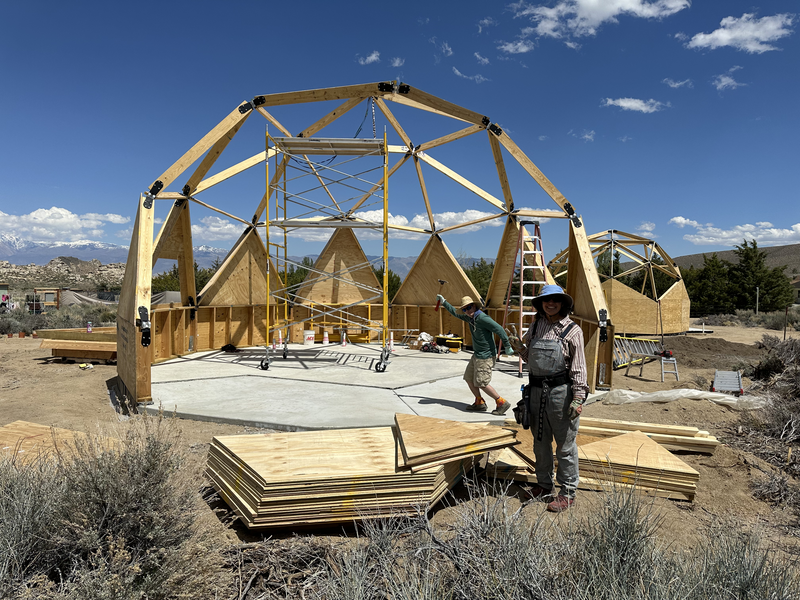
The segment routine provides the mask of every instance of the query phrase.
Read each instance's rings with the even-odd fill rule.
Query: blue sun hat
[[[562,304],[560,314],[565,316],[570,313],[574,305],[574,301],[559,285],[549,284],[543,287],[539,295],[535,297],[532,301],[533,306],[537,312],[542,312],[542,303],[547,299],[558,301]]]

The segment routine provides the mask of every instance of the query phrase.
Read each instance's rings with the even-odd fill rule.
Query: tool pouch
[[[522,391],[522,398],[513,409],[516,422],[522,426],[526,430],[530,428],[530,411],[529,407],[530,393],[530,385],[524,385]]]

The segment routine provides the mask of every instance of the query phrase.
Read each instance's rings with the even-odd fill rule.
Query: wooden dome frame
[[[314,138],[320,131],[363,102],[373,102],[403,144],[388,144],[388,154],[399,157],[378,185],[388,185],[389,178],[408,161],[414,164],[430,228],[388,224],[388,228],[433,236],[501,217],[515,231],[521,219],[558,218],[569,219],[569,248],[575,276],[569,278],[566,291],[575,299],[574,318],[583,329],[590,386],[610,385],[613,350],[613,327],[607,316],[607,307],[583,222],[570,202],[497,124],[486,116],[394,80],[356,85],[261,95],[239,105],[149,185],[139,198],[118,313],[118,371],[122,394],[135,403],[151,399],[150,365],[155,362],[188,353],[220,347],[226,343],[266,344],[271,324],[283,318],[276,312],[264,310],[264,305],[197,306],[197,291],[195,287],[189,207],[194,203],[242,224],[243,235],[224,261],[247,265],[251,259],[241,256],[248,251],[253,257],[261,252],[247,233],[263,225],[275,182],[282,176],[279,168],[273,173],[252,215],[244,219],[196,198],[201,193],[257,165],[264,165],[280,151],[271,146],[211,176],[207,175],[235,135],[251,116],[258,114],[288,138]],[[445,228],[437,228],[422,169],[423,162],[490,204],[495,211],[489,216]],[[429,152],[440,146],[483,132],[487,135],[503,198],[494,196],[433,157]],[[468,124],[460,130],[416,144],[389,108],[390,102]],[[505,164],[508,157],[517,162],[557,205],[557,210],[516,210]],[[181,286],[181,306],[158,307],[150,312],[152,267],[158,258],[177,259]],[[271,107],[306,104],[336,100],[343,103],[314,121],[295,136],[268,111]],[[408,306],[414,308],[423,324],[422,312],[433,310],[433,297],[409,297],[404,305],[391,307],[393,328],[411,328]],[[154,202],[164,200],[175,202],[154,240]],[[372,191],[340,212],[336,221],[358,222],[357,212]],[[513,261],[504,260],[492,277],[507,281],[513,274]],[[236,277],[263,277],[251,268],[227,270]],[[179,191],[172,191],[182,174],[199,161]],[[276,293],[271,283],[261,282],[261,287]],[[328,215],[308,225],[319,227]]]

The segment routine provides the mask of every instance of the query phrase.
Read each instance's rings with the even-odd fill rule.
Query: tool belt
[[[530,385],[534,387],[541,388],[546,386],[551,389],[571,382],[568,372],[564,372],[551,376],[530,376]]]

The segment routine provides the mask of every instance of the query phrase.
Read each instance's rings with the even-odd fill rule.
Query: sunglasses
[[[463,307],[462,306],[462,310],[463,312],[467,312],[472,309],[476,307],[475,306],[474,304],[470,304]]]

